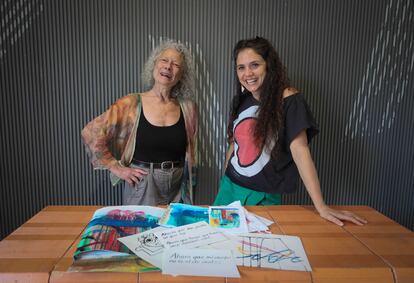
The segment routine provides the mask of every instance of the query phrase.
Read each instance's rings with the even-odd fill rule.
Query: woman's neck
[[[259,92],[255,92],[253,93],[252,94],[253,98],[258,101],[260,101],[260,93]]]
[[[159,97],[162,102],[166,102],[170,101],[171,97],[171,89],[165,87],[154,85],[152,89],[149,92],[150,96],[152,96]]]

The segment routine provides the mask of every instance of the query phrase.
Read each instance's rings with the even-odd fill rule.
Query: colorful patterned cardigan
[[[82,139],[85,146],[94,169],[110,169],[113,165],[129,166],[134,154],[137,133],[136,133],[141,111],[141,100],[140,93],[134,93],[123,97],[118,100],[105,112],[87,124],[82,131]],[[196,105],[193,101],[186,99],[178,99],[183,113],[187,137],[187,145],[183,181],[181,185],[182,199],[184,203],[193,203],[193,189],[195,185],[195,174],[197,146],[198,113]],[[119,184],[120,178],[110,173],[111,183],[114,185]]]

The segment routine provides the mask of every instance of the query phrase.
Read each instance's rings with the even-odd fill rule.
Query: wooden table
[[[278,282],[301,283],[310,282],[327,283],[364,282],[381,283],[396,282],[414,283],[414,233],[369,207],[365,206],[347,206],[335,208],[350,210],[366,218],[370,223],[362,227],[347,223],[344,227],[336,226],[320,218],[310,206],[283,206],[247,207],[248,210],[276,222],[270,227],[272,233],[300,236],[312,268],[313,272],[285,271],[270,269],[239,267],[241,279],[210,277],[173,276],[163,275],[159,272],[136,274],[138,273],[77,273],[66,272],[72,261],[72,257],[84,229],[96,209],[101,208],[96,206],[48,206],[0,242],[0,283],[9,282],[77,282],[246,282]]]

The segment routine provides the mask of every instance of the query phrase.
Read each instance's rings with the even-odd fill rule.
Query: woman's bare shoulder
[[[286,98],[292,95],[294,95],[300,92],[295,88],[293,87],[289,87],[283,90],[283,98]]]

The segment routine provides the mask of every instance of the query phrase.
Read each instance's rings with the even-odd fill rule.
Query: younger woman
[[[281,203],[281,193],[295,191],[299,174],[320,216],[339,225],[343,225],[342,220],[350,221],[360,225],[365,224],[365,220],[348,211],[339,211],[329,208],[325,203],[322,196],[318,176],[310,152],[308,144],[314,135],[319,131],[306,102],[302,94],[298,93],[296,89],[291,86],[285,70],[273,46],[264,38],[257,37],[253,39],[239,41],[234,48],[233,55],[237,79],[236,86],[237,93],[233,100],[231,115],[228,127],[228,140],[230,145],[226,158],[225,164],[226,168],[225,175],[221,180],[219,192],[213,205],[226,205],[236,200],[240,200],[243,205],[269,205]]]

